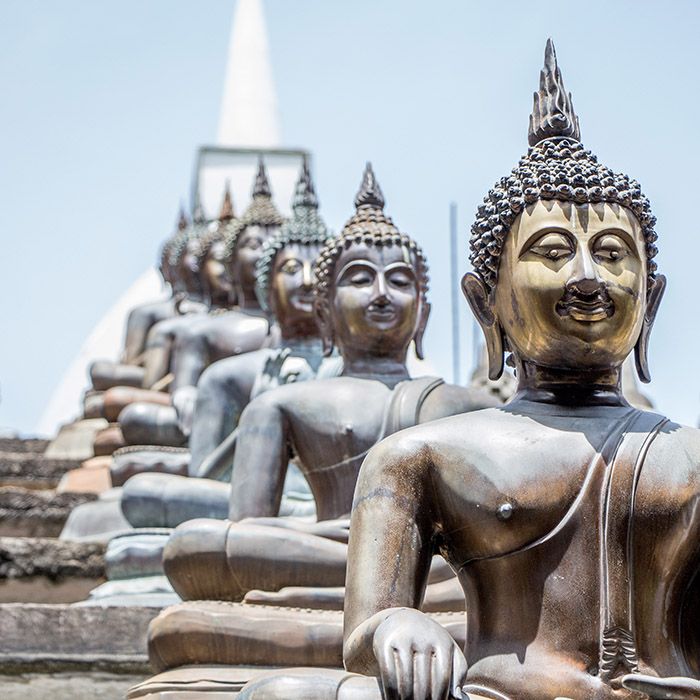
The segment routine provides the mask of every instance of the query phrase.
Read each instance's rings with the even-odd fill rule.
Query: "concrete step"
[[[2,682],[1,675],[7,676],[27,674],[63,674],[71,672],[84,672],[127,673],[144,677],[150,675],[147,654],[147,631],[149,623],[160,611],[160,607],[111,607],[44,604],[0,603],[0,686]]]

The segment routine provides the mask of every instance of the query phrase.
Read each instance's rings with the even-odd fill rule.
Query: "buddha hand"
[[[464,683],[467,671],[467,663],[462,651],[447,631],[439,624],[415,609],[408,608],[398,610],[392,614],[377,627],[373,640],[373,649],[379,668],[385,700],[446,700],[450,698],[463,698],[461,688]]]
[[[622,677],[622,683],[625,688],[647,694],[651,698],[669,700],[689,700],[700,699],[700,681],[683,677],[660,678],[639,674],[629,674]]]

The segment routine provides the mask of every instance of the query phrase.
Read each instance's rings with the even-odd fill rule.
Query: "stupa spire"
[[[274,147],[280,144],[280,134],[277,98],[270,62],[267,32],[261,0],[238,0],[233,19],[229,43],[227,63],[218,130],[218,143],[223,146],[264,147]]]

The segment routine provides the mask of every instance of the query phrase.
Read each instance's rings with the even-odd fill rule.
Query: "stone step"
[[[143,679],[143,675],[131,675],[119,673],[94,672],[38,673],[25,673],[18,675],[0,676],[0,686],[3,700],[81,700],[89,698],[91,700],[122,700],[126,697],[128,690]]]
[[[0,452],[25,453],[42,454],[51,442],[47,439],[33,438],[0,438]]]
[[[5,538],[0,538],[0,603],[70,603],[84,600],[92,589],[105,582],[105,545],[97,543],[72,542],[46,538]]]
[[[0,486],[0,537],[58,537],[69,514],[78,505],[96,500],[96,495],[88,493],[57,493],[51,490],[38,490],[12,486]]]
[[[9,603],[0,605],[0,674],[7,676],[32,673],[39,674],[58,674],[72,671],[139,674],[143,677],[149,675],[147,652],[147,631],[149,623],[161,610],[157,607],[107,607],[70,605]]]
[[[0,451],[0,486],[13,486],[31,489],[47,489],[56,488],[61,479],[68,471],[80,467],[81,461],[72,459],[52,459],[33,452],[20,452]]]

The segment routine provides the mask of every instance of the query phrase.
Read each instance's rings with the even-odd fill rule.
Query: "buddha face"
[[[256,264],[262,252],[263,243],[272,235],[277,232],[279,227],[270,226],[249,225],[241,232],[236,243],[233,264],[233,278],[244,288],[250,289],[254,287],[256,278],[255,273]]]
[[[199,258],[201,251],[201,242],[196,237],[187,242],[185,250],[183,253],[180,265],[185,286],[188,291],[193,292],[200,290],[200,282],[199,277],[200,273]]]
[[[275,256],[273,267],[270,274],[270,307],[281,328],[283,333],[294,330],[307,331],[317,336],[317,330],[314,312],[314,302],[313,285],[315,280],[314,267],[315,261],[320,251],[320,245],[305,245],[295,243],[284,246]]]
[[[640,334],[645,313],[647,284],[645,244],[638,220],[629,210],[614,204],[575,204],[558,201],[538,201],[519,215],[506,239],[500,260],[498,281],[491,305],[512,349],[520,359],[547,367],[566,369],[600,370],[620,365],[633,348]]]
[[[403,358],[411,341],[417,333],[423,313],[428,311],[422,309],[420,291],[414,261],[406,248],[397,245],[377,246],[362,243],[352,245],[342,252],[335,265],[335,274],[331,296],[330,322],[334,341],[344,356],[352,352],[355,356],[370,355],[388,356],[400,354]]]
[[[212,291],[212,296],[225,297],[230,296],[233,290],[232,280],[225,264],[226,254],[224,241],[216,241],[210,247],[207,253],[204,263],[203,270],[209,287]]]

